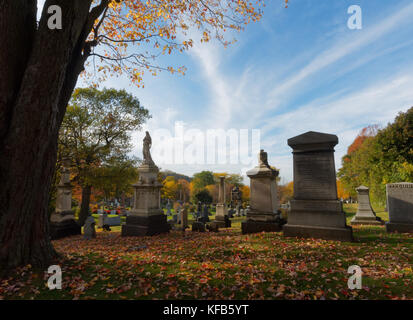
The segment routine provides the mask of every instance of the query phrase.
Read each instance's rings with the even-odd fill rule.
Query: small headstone
[[[212,221],[212,222],[206,225],[206,229],[211,232],[218,232],[219,230],[219,225],[216,221]]]
[[[93,217],[91,216],[87,216],[89,217],[85,220],[84,227],[84,238],[88,240],[95,238],[96,238],[95,221]]]
[[[192,231],[195,232],[205,232],[205,224],[201,222],[197,221],[196,221],[192,223]]]
[[[188,209],[185,205],[184,207],[181,211],[180,218],[181,229],[184,231],[187,227],[188,229]]]
[[[167,215],[170,216],[171,214],[171,205],[169,199],[168,200],[166,207],[167,211]]]
[[[387,232],[413,233],[413,183],[394,183],[386,185],[387,200],[387,204],[389,215],[389,222],[386,223],[386,228]]]
[[[369,195],[369,188],[363,186],[359,186],[356,190],[358,194],[358,209],[356,214],[351,221],[351,225],[382,225],[383,221],[378,217],[376,215],[371,206]]]
[[[202,217],[201,218],[203,223],[206,223],[210,221],[209,217],[209,213],[208,206],[205,204],[204,204],[202,213]]]
[[[202,211],[202,205],[200,201],[199,201],[197,205],[196,215],[197,219],[199,217],[201,217]]]

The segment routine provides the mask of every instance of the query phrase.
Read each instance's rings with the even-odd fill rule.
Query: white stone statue
[[[143,152],[144,164],[151,165],[155,165],[153,160],[152,159],[151,155],[150,150],[152,144],[152,140],[150,135],[148,131],[146,131],[146,134],[144,139],[143,140]]]

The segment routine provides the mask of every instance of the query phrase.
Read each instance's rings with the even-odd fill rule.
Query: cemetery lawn
[[[62,290],[49,290],[46,285],[48,275],[43,271],[35,270],[30,266],[21,268],[7,278],[0,280],[0,299],[413,299],[413,234],[386,234],[384,227],[353,227],[355,242],[351,243],[306,239],[283,238],[282,233],[263,233],[243,236],[240,231],[240,223],[243,218],[235,218],[231,229],[221,229],[219,233],[200,233],[172,231],[168,234],[152,237],[134,238],[121,238],[118,228],[112,228],[112,232],[98,232],[97,239],[86,241],[80,236],[53,241],[53,245],[61,255],[61,259],[55,263],[63,268]],[[352,265],[359,265],[363,270],[362,290],[349,290],[347,285],[348,277],[347,268]],[[355,206],[345,206],[348,218],[355,214]],[[378,215],[386,219],[388,214],[375,208]]]

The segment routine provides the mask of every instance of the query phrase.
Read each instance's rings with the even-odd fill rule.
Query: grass
[[[188,230],[184,233],[177,231],[152,237],[120,237],[119,227],[112,228],[112,232],[98,232],[97,239],[87,241],[79,236],[53,241],[53,245],[63,255],[58,263],[63,270],[62,290],[49,290],[46,285],[48,274],[28,266],[18,269],[14,275],[0,281],[0,297],[4,299],[413,299],[413,234],[387,234],[383,226],[358,226],[353,228],[355,241],[348,243],[310,239],[283,238],[282,233],[262,233],[251,235],[241,235],[240,225],[244,217],[232,219],[232,229],[221,229],[219,233],[194,233]],[[350,275],[346,272],[351,265],[359,265],[363,270],[362,290],[349,290],[347,284]],[[348,222],[355,213],[356,206],[345,205]],[[388,214],[375,208],[379,216],[386,220]]]

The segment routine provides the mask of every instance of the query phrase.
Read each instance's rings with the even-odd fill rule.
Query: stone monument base
[[[385,227],[386,225],[386,231],[389,233],[397,232],[398,233],[413,233],[413,224],[403,223],[398,223],[386,222]]]
[[[378,217],[360,217],[354,216],[350,222],[351,225],[384,225],[384,222]]]
[[[311,238],[317,238],[327,240],[331,240],[351,242],[353,241],[352,228],[348,226],[342,228],[324,227],[313,226],[295,225],[287,225],[289,224],[283,226],[283,235],[286,237]]]
[[[282,225],[276,222],[266,222],[250,220],[241,223],[242,230],[242,234],[258,233],[263,232],[277,232],[282,231]]]
[[[126,219],[126,224],[122,225],[122,229],[121,236],[151,236],[163,233],[169,232],[171,227],[167,222],[167,217],[163,214],[158,215],[154,215],[146,217],[136,216],[128,216]]]
[[[210,223],[213,224],[217,226],[219,228],[231,228],[231,221],[228,216],[215,216],[215,220]]]
[[[69,219],[59,222],[51,222],[50,227],[50,236],[52,240],[60,239],[66,237],[76,235],[80,235],[81,233],[81,228],[78,224],[74,219]]]

